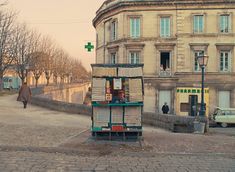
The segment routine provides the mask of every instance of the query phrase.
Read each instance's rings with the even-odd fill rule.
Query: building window
[[[223,14],[225,15],[220,15],[220,32],[223,33],[229,33],[231,29],[230,16],[231,15]]]
[[[170,52],[161,52],[160,57],[160,70],[164,70],[165,71],[170,70]]]
[[[229,72],[231,67],[230,68],[231,64],[231,56],[230,58],[231,54],[230,51],[221,51],[220,54],[220,71],[223,72]]]
[[[204,55],[204,51],[194,51],[194,71],[200,71],[201,69],[198,62],[197,57],[200,56]]]
[[[111,22],[111,41],[115,41],[117,38],[117,21],[115,20]]]
[[[160,20],[160,37],[170,37],[171,28],[169,27],[171,27],[170,22],[170,17],[161,17]]]
[[[130,37],[133,38],[139,38],[140,36],[140,18],[130,18]]]
[[[196,33],[203,33],[204,29],[204,16],[202,15],[195,15],[193,18],[193,23],[194,21],[193,26],[193,32]]]
[[[140,62],[140,52],[130,52],[129,55],[129,63],[132,64],[139,64]]]
[[[117,53],[115,52],[116,53],[111,53],[110,56],[110,64],[116,64],[117,62]]]

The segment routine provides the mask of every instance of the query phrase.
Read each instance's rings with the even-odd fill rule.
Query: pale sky
[[[81,60],[84,66],[90,71],[90,63],[95,63],[95,50],[92,52],[88,52],[84,47],[87,42],[92,42],[93,45],[95,45],[96,36],[94,27],[92,25],[92,20],[95,16],[95,13],[105,0],[8,0],[8,8],[15,10],[19,12],[18,21],[27,23],[29,27],[36,28],[39,32],[43,34],[48,35],[52,38],[72,56]]]

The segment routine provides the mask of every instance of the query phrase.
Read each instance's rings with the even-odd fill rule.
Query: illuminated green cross
[[[91,43],[92,42],[88,42],[87,46],[86,44],[85,47],[88,51],[88,52],[92,52],[90,51],[95,48],[94,47]]]

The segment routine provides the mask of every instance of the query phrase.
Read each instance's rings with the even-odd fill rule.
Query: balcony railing
[[[170,77],[171,76],[171,72],[170,68],[166,68],[164,71],[164,69],[160,69],[160,71],[159,76],[162,77]]]

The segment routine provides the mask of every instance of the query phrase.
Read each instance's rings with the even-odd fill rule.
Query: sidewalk
[[[16,101],[16,95],[3,96],[5,97],[0,96],[0,171],[8,172],[9,171],[21,172],[36,171],[59,171],[63,172],[84,171],[168,171],[191,171],[195,172],[208,171],[214,172],[217,171],[231,172],[235,171],[235,137],[218,134],[210,134],[202,135],[173,133],[164,130],[151,127],[144,127],[144,131],[142,140],[136,142],[106,141],[96,141],[91,137],[90,128],[91,122],[89,117],[76,114],[69,114],[53,111],[39,107],[34,106],[29,104],[28,109],[23,109],[22,103]]]

